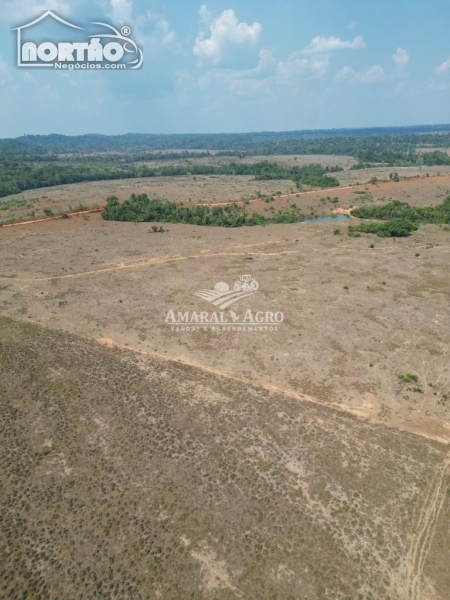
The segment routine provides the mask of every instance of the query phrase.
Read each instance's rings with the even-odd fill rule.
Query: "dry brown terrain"
[[[0,593],[3,598],[17,598],[220,599],[363,598],[446,599],[450,583],[445,561],[450,549],[446,521],[450,507],[448,488],[448,452],[444,446],[415,436],[365,422],[323,406],[314,405],[175,362],[110,349],[65,333],[0,318],[0,351],[2,506]]]
[[[108,181],[90,182],[36,189],[0,199],[0,210],[3,203],[25,198],[30,201],[24,206],[14,206],[8,210],[0,211],[0,223],[10,220],[44,216],[43,209],[48,207],[56,214],[81,207],[104,206],[107,197],[114,195],[123,200],[129,198],[132,193],[138,194],[145,193],[151,197],[166,198],[172,201],[181,201],[194,203],[238,200],[247,197],[255,197],[255,192],[259,191],[263,194],[272,194],[276,192],[289,193],[294,191],[294,184],[291,180],[275,181],[255,181],[253,176],[199,176],[195,177],[176,177],[142,178]]]
[[[0,229],[0,395],[2,399],[2,517],[0,598],[201,598],[373,600],[447,600],[450,594],[448,566],[450,501],[450,318],[450,233],[440,226],[424,225],[409,238],[395,240],[367,236],[348,238],[346,221],[229,229],[164,224],[165,233],[151,233],[150,224],[106,222],[97,214]],[[250,210],[268,210],[295,201],[303,211],[321,214],[391,197],[415,204],[438,204],[450,186],[450,175],[370,185],[364,195],[346,188],[252,203]],[[259,291],[222,310],[229,323],[220,332],[201,327],[188,331],[165,322],[168,311],[211,312],[215,307],[194,293],[223,281],[230,285],[247,273],[259,282]],[[233,331],[249,308],[253,312],[284,312],[284,321],[272,331]],[[398,375],[415,374],[417,382],[401,383]],[[182,192],[181,181],[167,184]]]
[[[158,177],[88,182],[34,189],[0,199],[0,224],[10,221],[45,217],[43,209],[50,209],[55,215],[86,207],[92,208],[104,206],[107,197],[114,195],[123,201],[133,194],[145,193],[151,197],[166,198],[172,201],[190,203],[209,203],[238,201],[255,197],[259,191],[262,195],[291,194],[297,191],[292,180],[257,181],[253,176],[219,176],[208,176]],[[320,199],[329,195],[338,197],[348,204],[358,204],[358,197],[346,188],[350,186],[363,186],[375,176],[381,181],[375,186],[369,185],[369,189],[374,198],[392,197],[403,200],[433,203],[435,198],[443,198],[442,194],[450,189],[450,166],[428,167],[382,167],[354,171],[349,168],[357,162],[350,157],[329,155],[306,155],[295,157],[291,156],[245,157],[241,162],[252,163],[267,160],[289,166],[298,165],[321,164],[325,167],[341,166],[345,171],[329,174],[340,181],[341,187],[311,194],[311,206],[324,212]],[[229,164],[231,157],[209,157],[194,160],[196,164]],[[189,161],[170,161],[144,163],[151,167],[188,164]],[[399,183],[389,182],[389,174],[396,170],[402,179]],[[414,179],[414,183],[409,182],[410,177]]]

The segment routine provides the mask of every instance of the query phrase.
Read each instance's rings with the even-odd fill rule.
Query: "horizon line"
[[[1,141],[6,140],[19,140],[25,137],[44,137],[55,136],[72,138],[77,137],[97,136],[102,137],[123,137],[131,135],[152,136],[212,136],[221,135],[225,136],[277,134],[314,133],[332,132],[355,131],[370,130],[368,131],[391,129],[405,130],[415,128],[450,128],[450,123],[433,123],[423,124],[368,126],[307,129],[277,130],[244,131],[222,132],[185,132],[181,133],[145,132],[135,132],[131,131],[119,134],[113,133],[105,133],[92,132],[76,134],[67,134],[54,132],[43,134],[23,134],[19,136],[0,138]]]

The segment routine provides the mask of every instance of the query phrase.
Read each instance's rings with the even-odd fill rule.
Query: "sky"
[[[0,16],[0,137],[16,137],[26,134],[51,134],[195,133],[273,131],[450,123],[450,39],[448,35],[450,4],[447,0],[420,1],[416,0],[277,0],[208,0],[204,3],[188,0],[2,0]],[[121,71],[67,71],[17,67],[16,28],[33,21],[48,9],[73,24],[86,27],[94,21],[106,22],[119,28],[125,25],[131,28],[131,37],[143,50],[144,60],[141,69]]]

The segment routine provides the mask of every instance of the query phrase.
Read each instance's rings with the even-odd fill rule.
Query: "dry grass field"
[[[0,199],[0,209],[8,204],[8,208],[0,211],[0,224],[9,220],[37,218],[45,216],[43,211],[46,207],[56,214],[85,207],[91,208],[105,205],[107,197],[114,195],[123,200],[129,198],[132,193],[138,194],[145,193],[151,197],[167,198],[171,200],[196,203],[240,200],[246,197],[255,197],[256,190],[268,195],[276,192],[289,193],[294,191],[294,184],[291,180],[273,181],[255,181],[253,176],[199,176],[195,177],[174,177],[142,178],[81,183],[37,189]],[[23,197],[27,200],[26,204],[22,203]]]
[[[348,238],[346,220],[232,229],[163,224],[165,233],[152,233],[150,224],[107,222],[95,214],[0,229],[0,327],[1,467],[0,598],[87,599],[91,598],[305,600],[447,600],[450,595],[448,560],[450,553],[450,318],[450,232],[438,225],[423,225],[408,239]],[[248,210],[266,211],[294,202],[305,212],[320,215],[393,198],[423,205],[440,203],[450,187],[450,174],[310,193],[251,203]],[[100,200],[113,193],[124,199],[133,190],[177,200],[231,201],[264,187],[250,178],[200,178],[187,184],[185,179],[116,181],[66,186],[67,202],[86,202],[95,189]],[[241,275],[250,275],[260,284],[257,292],[222,310],[228,323],[221,328],[175,326],[166,322],[168,312],[210,312],[216,308],[195,293],[223,281],[231,286]],[[236,331],[248,309],[254,314],[283,312],[284,321],[269,329]],[[293,182],[266,182],[268,192],[288,192]]]
[[[199,203],[233,202],[256,197],[258,191],[263,195],[292,194],[296,192],[295,183],[289,180],[258,181],[252,176],[199,176],[141,178],[105,181],[96,181],[34,189],[0,199],[0,224],[12,221],[46,217],[43,209],[49,209],[56,215],[74,210],[104,206],[107,197],[114,195],[123,201],[133,194],[145,193],[151,197],[166,198],[175,202]],[[432,203],[450,188],[450,166],[428,167],[406,167],[400,168],[384,167],[350,171],[351,166],[357,162],[350,157],[327,155],[293,156],[254,156],[241,159],[245,163],[253,163],[266,160],[290,167],[320,164],[325,167],[340,166],[345,170],[330,174],[339,180],[341,187],[310,194],[311,206],[323,212],[323,204],[320,199],[329,195],[338,196],[345,205],[357,204],[359,200],[355,190],[363,190],[369,180],[376,176],[380,181],[376,184],[367,186],[374,198],[394,197],[401,200]],[[195,164],[229,164],[231,157],[213,157],[195,159]],[[147,163],[149,167],[190,164],[194,159],[178,160],[154,161]],[[389,182],[389,174],[396,170],[402,179],[399,183]],[[361,186],[348,191],[348,186]]]

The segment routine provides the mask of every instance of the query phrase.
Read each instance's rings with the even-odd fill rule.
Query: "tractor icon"
[[[239,279],[234,284],[232,289],[236,292],[255,292],[258,290],[259,286],[258,282],[254,279],[253,279],[251,275],[241,275]]]

